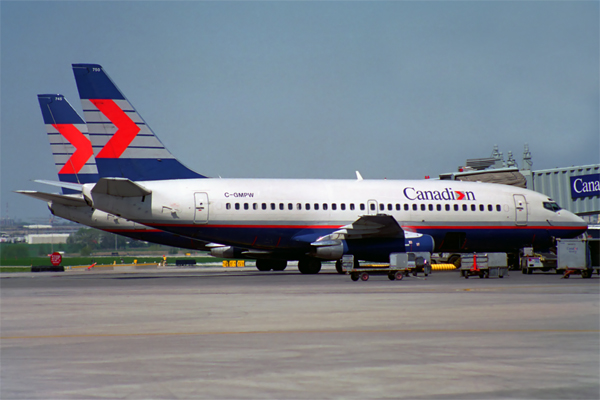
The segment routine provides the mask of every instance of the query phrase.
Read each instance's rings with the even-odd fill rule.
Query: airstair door
[[[513,195],[515,206],[515,221],[516,225],[527,225],[528,219],[528,215],[527,204],[526,199],[524,195],[515,194]]]
[[[208,222],[209,213],[209,209],[208,194],[204,192],[199,192],[194,194],[195,209],[194,212],[194,223],[200,224],[204,224]]]

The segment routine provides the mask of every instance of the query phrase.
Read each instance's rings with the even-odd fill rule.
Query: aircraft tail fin
[[[75,183],[80,184],[96,182],[99,177],[91,142],[88,136],[86,124],[62,94],[39,94],[38,99],[51,148],[58,175],[61,182]],[[71,189],[63,188],[63,194],[77,193]]]
[[[96,155],[96,163],[101,176],[108,177],[122,177],[134,180],[150,180],[206,178],[186,167],[170,153],[106,73],[100,64],[73,64],[72,66],[84,113],[84,118],[88,126],[89,135]]]

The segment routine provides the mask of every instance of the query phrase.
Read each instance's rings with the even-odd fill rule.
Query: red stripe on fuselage
[[[75,151],[59,172],[59,174],[77,174],[83,167],[86,163],[93,155],[93,151],[91,141],[78,129],[72,124],[53,124],[52,126],[72,145],[75,147]]]
[[[256,228],[273,229],[277,228],[292,229],[338,229],[345,225],[224,225],[192,224],[166,224],[154,223],[146,222],[145,224],[154,226],[175,227],[186,227],[209,228]]]
[[[532,229],[536,230],[540,229],[555,230],[582,230],[583,228],[579,226],[495,226],[489,226],[485,225],[477,226],[433,226],[422,225],[418,226],[401,226],[405,230],[417,232],[424,229],[447,230],[498,230],[523,229]],[[217,225],[199,224],[156,224],[146,222],[148,225],[170,227],[183,227],[210,228],[248,228],[275,229],[279,228],[288,229],[339,229],[346,225],[238,225],[231,225],[221,224]]]
[[[96,158],[119,158],[139,133],[140,129],[113,100],[108,99],[106,100],[92,99],[90,100],[118,129],[116,132],[96,156]]]

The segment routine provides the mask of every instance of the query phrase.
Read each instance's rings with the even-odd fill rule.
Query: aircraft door
[[[194,193],[194,223],[200,224],[204,224],[208,222],[209,213],[209,209],[208,194],[204,192],[200,192],[198,193]]]
[[[367,205],[367,214],[370,215],[377,215],[378,213],[378,202],[375,200],[368,200]]]
[[[527,225],[528,219],[528,215],[527,204],[526,199],[524,195],[515,194],[513,196],[515,204],[515,221],[516,225]]]

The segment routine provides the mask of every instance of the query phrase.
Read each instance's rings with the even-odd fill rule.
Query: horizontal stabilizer
[[[94,194],[104,194],[122,197],[138,197],[150,195],[152,191],[147,189],[141,185],[125,178],[101,178],[91,191]]]
[[[70,189],[72,190],[81,192],[83,188],[82,184],[67,182],[58,181],[44,180],[34,180],[34,182],[40,183],[48,185],[53,186]]]
[[[68,195],[54,194],[34,191],[24,190],[18,190],[14,193],[19,193],[38,199],[48,202],[58,203],[67,206],[73,206],[77,207],[88,206],[84,199],[82,195]]]

